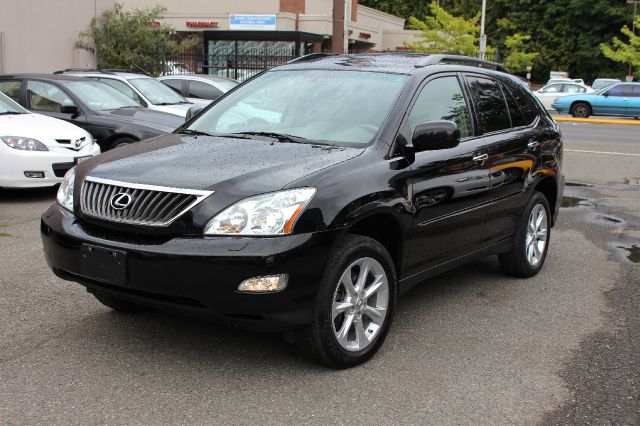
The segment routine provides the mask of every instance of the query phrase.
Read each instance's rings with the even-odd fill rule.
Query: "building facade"
[[[334,0],[119,0],[127,9],[140,9],[156,5],[165,6],[166,12],[163,21],[175,28],[180,35],[197,35],[202,41],[202,53],[212,59],[207,62],[209,67],[223,66],[214,62],[230,55],[253,54],[258,51],[276,55],[295,56],[313,52],[329,51],[334,48]],[[75,47],[78,34],[87,28],[92,18],[98,16],[106,9],[114,6],[117,0],[4,0],[0,17],[0,73],[29,72],[47,72],[72,67],[95,67],[96,61],[91,53]],[[416,32],[404,30],[404,19],[357,4],[357,0],[346,0],[344,14],[346,18],[346,37],[336,41],[342,47],[347,39],[350,52],[402,50],[404,41],[413,41]]]

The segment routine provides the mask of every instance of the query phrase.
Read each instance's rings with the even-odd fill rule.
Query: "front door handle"
[[[473,157],[473,161],[478,162],[483,162],[487,160],[489,156],[487,156],[489,155],[485,153],[483,154],[477,154]]]
[[[527,145],[530,149],[534,149],[538,147],[539,146],[539,142],[534,140],[530,140]]]

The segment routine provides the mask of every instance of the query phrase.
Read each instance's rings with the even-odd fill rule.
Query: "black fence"
[[[255,49],[253,50],[245,50],[241,54],[231,53],[206,54],[200,51],[188,51],[173,55],[162,53],[160,58],[162,74],[211,74],[243,81],[262,71],[285,63],[296,58],[294,52],[271,51],[263,49]]]

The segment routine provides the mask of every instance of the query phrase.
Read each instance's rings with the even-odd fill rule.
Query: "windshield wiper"
[[[15,115],[26,114],[22,112],[10,111],[3,111],[5,112],[0,112],[0,115]]]
[[[280,142],[299,143],[316,143],[308,139],[301,137],[287,134],[274,132],[265,132],[257,131],[253,132],[241,132],[237,134],[245,135],[258,136],[262,136],[275,139]]]
[[[175,105],[184,104],[188,104],[191,102],[185,101],[182,101],[178,102],[169,102],[155,103],[154,105],[162,106]]]
[[[179,129],[176,133],[180,134],[184,134],[198,136],[222,137],[234,138],[239,139],[248,139],[248,137],[244,135],[240,134],[228,133],[209,133],[197,130],[191,129]]]

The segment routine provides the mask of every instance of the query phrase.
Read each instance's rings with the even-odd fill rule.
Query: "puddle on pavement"
[[[597,215],[596,218],[597,221],[602,222],[609,224],[619,224],[623,222],[623,220],[614,217],[601,215]]]
[[[561,207],[576,207],[582,204],[579,204],[588,200],[585,200],[587,199],[576,197],[568,196],[564,196],[561,200]]]
[[[636,245],[633,245],[629,247],[623,246],[618,246],[618,248],[620,248],[628,252],[627,257],[628,260],[634,263],[640,263],[640,246]]]
[[[576,187],[590,187],[593,185],[583,183],[575,182],[565,182],[565,186]]]

